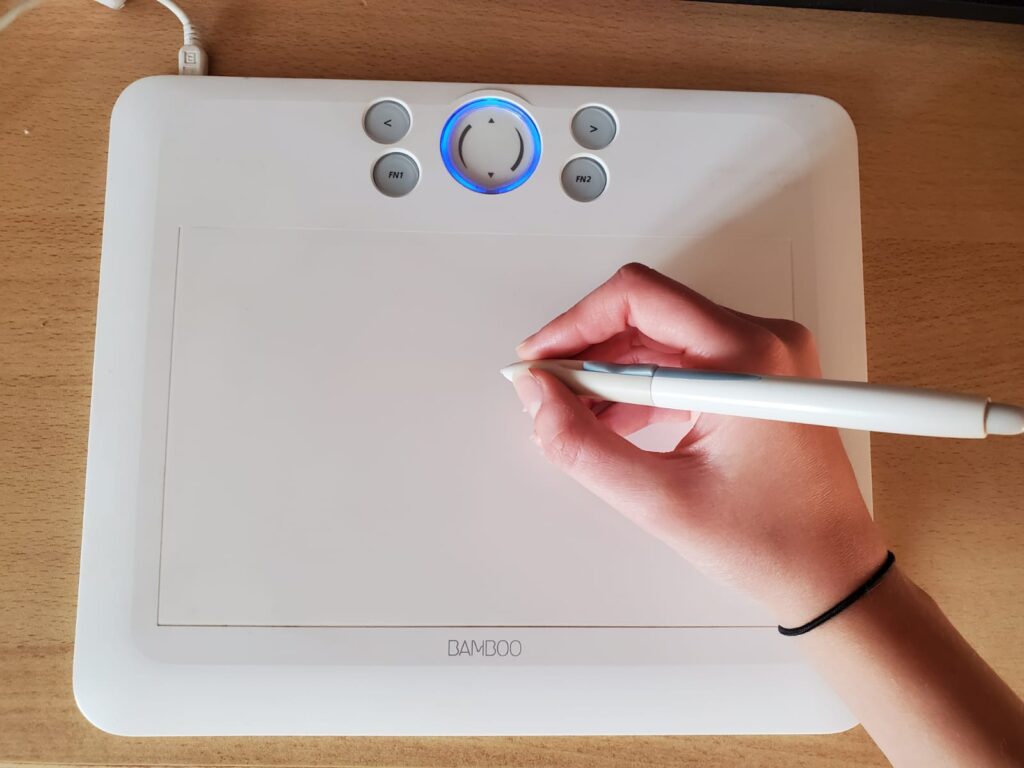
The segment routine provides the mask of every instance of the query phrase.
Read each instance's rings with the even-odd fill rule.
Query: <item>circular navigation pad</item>
[[[459,183],[471,190],[487,194],[498,194],[510,191],[521,185],[533,174],[540,160],[541,150],[540,134],[532,117],[519,105],[507,99],[495,97],[485,97],[468,102],[451,115],[445,124],[441,136],[441,152],[446,168]]]

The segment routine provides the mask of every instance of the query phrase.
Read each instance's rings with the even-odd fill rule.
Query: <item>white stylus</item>
[[[983,438],[989,435],[1015,435],[1024,433],[1024,408],[990,401],[984,397],[922,389],[833,380],[799,378],[662,367],[654,365],[626,365],[574,360],[540,360],[515,363],[500,370],[510,381],[530,367],[551,371],[575,393],[608,401],[653,406],[661,408],[757,418],[858,430],[941,437]]]

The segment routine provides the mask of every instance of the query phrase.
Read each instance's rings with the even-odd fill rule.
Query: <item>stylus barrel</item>
[[[988,400],[982,397],[909,388],[841,381],[727,374],[659,368],[651,379],[652,404],[658,407],[869,431],[940,437],[982,438],[987,435],[985,425]]]
[[[510,381],[530,367],[551,371],[577,394],[615,402],[648,405],[668,409],[756,418],[867,431],[954,438],[982,438],[990,434],[1014,435],[1024,433],[1024,408],[991,402],[988,398],[933,390],[823,379],[811,379],[661,367],[653,365],[625,365],[573,360],[541,360],[517,363],[501,370]]]

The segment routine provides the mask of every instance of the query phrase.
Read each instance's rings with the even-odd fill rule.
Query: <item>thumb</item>
[[[631,517],[656,496],[663,477],[656,457],[642,450],[600,423],[591,410],[554,375],[546,371],[534,369],[520,374],[513,383],[520,400],[533,419],[533,439],[548,461],[617,509]]]

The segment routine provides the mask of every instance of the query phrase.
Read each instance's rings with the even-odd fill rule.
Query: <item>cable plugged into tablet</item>
[[[179,20],[183,26],[184,42],[178,53],[178,67],[179,75],[206,75],[208,71],[208,57],[201,44],[201,39],[198,29],[191,22],[179,5],[171,0],[156,0],[162,5],[172,12]],[[125,0],[95,0],[108,7],[117,10],[124,6]]]

